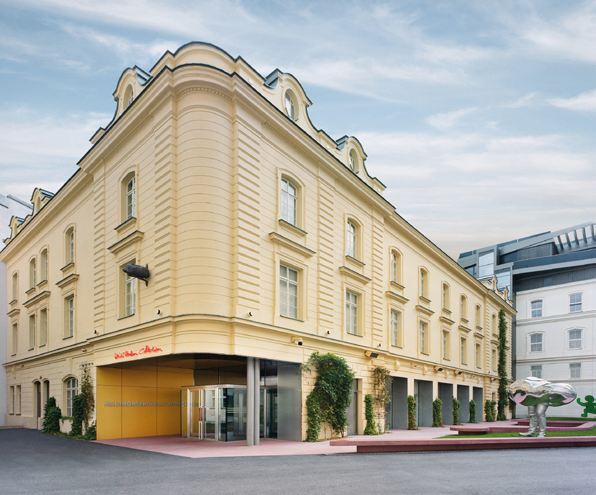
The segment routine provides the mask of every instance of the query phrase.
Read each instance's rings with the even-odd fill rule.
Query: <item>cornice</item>
[[[352,278],[363,284],[368,284],[371,280],[371,279],[345,266],[342,266],[338,268],[341,274],[345,276]]]
[[[452,320],[444,316],[440,316],[439,319],[440,321],[449,325],[453,325],[455,322]]]
[[[77,274],[70,274],[68,276],[56,283],[57,286],[62,289],[70,284],[75,282],[79,279],[79,275]]]
[[[427,315],[430,316],[435,313],[431,310],[430,309],[420,305],[417,305],[416,308],[418,311],[419,312]]]
[[[13,309],[7,313],[7,315],[10,319],[11,318],[20,314],[20,310],[19,308],[15,308]]]
[[[274,243],[283,246],[300,254],[308,258],[309,258],[316,254],[316,252],[304,246],[281,235],[275,232],[271,232],[269,235],[270,240]]]
[[[46,290],[26,301],[22,304],[27,308],[28,308],[45,299],[49,297],[50,297],[50,291]]]
[[[387,297],[396,301],[403,304],[404,304],[410,301],[406,298],[401,295],[396,293],[392,291],[386,291],[386,293],[385,293]]]
[[[139,241],[143,239],[144,233],[137,230],[133,232],[119,241],[112,245],[107,248],[109,252],[115,255],[130,246]]]
[[[458,327],[459,330],[464,332],[469,333],[471,332],[471,329],[465,326],[460,324]]]

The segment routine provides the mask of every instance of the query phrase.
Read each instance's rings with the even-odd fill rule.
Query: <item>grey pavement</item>
[[[193,459],[45,435],[33,430],[11,429],[0,431],[0,495],[25,494],[191,494],[359,494],[403,493],[408,495],[427,494],[508,494],[593,494],[596,477],[594,462],[596,448],[483,451],[423,453],[312,455],[290,456],[209,458]]]

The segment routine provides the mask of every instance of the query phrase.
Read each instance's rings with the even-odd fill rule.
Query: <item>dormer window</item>
[[[128,108],[133,102],[134,98],[133,88],[130,84],[126,89],[124,95],[123,101],[124,105],[124,109]]]
[[[284,104],[287,115],[294,121],[297,120],[297,115],[296,108],[293,97],[292,96],[289,91],[286,91],[284,99]]]
[[[354,151],[350,151],[349,156],[349,162],[350,168],[353,172],[357,172],[357,165],[358,163],[357,158]]]

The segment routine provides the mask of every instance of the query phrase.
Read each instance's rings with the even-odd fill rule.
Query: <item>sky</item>
[[[546,231],[553,231],[596,219],[595,187],[596,143],[596,1],[527,0],[479,2],[475,0],[359,1],[268,1],[38,0],[0,1],[0,193],[29,200],[35,186],[55,192],[77,169],[76,163],[91,146],[89,140],[96,130],[110,122],[117,107],[112,95],[123,69],[136,65],[148,71],[166,50],[173,51],[189,41],[205,41],[221,47],[234,57],[240,55],[264,76],[277,68],[298,78],[312,102],[309,112],[313,124],[336,139],[346,134],[358,137],[367,154],[367,171],[388,186],[384,194],[399,214],[456,260],[461,252]]]

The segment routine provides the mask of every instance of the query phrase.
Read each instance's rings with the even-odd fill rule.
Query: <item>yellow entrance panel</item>
[[[122,369],[122,387],[146,387],[157,388],[157,367],[144,367],[141,369],[125,369],[127,368]]]
[[[97,420],[97,439],[100,440],[117,438],[121,438],[121,408],[115,404],[121,403],[121,370],[114,368],[104,368],[98,367],[96,371],[97,389],[97,400],[96,404]]]
[[[122,386],[122,438],[153,436],[157,435],[157,416],[156,412],[157,408],[157,389],[146,387],[128,387]]]
[[[180,407],[174,405],[180,402],[181,393],[180,389],[169,389],[159,388],[157,390],[159,407],[157,407],[157,435],[167,435],[180,434]]]

